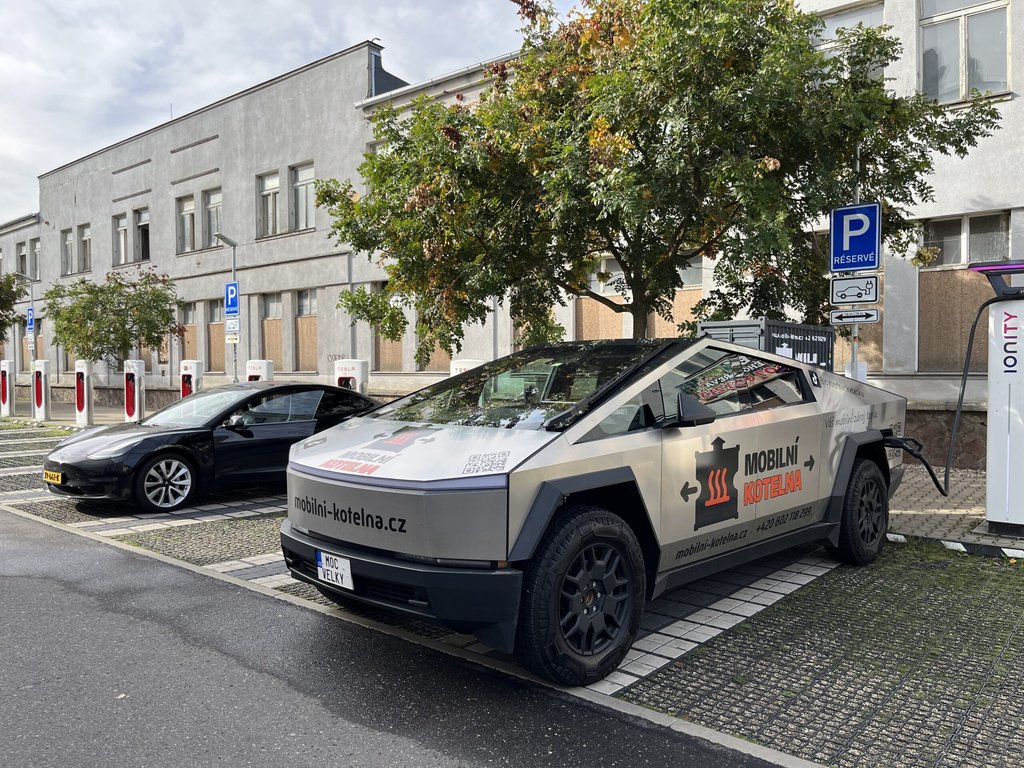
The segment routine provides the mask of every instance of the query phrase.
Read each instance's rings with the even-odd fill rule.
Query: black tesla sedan
[[[148,512],[169,512],[190,503],[199,491],[223,485],[283,480],[290,446],[353,415],[364,413],[380,404],[351,390],[317,384],[301,384],[271,381],[230,384],[193,394],[138,422],[88,429],[63,440],[44,460],[44,480],[51,493],[82,498],[129,499]]]

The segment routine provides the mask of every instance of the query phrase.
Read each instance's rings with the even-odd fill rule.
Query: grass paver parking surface
[[[264,554],[280,549],[279,533],[284,514],[272,514],[258,517],[206,522],[195,525],[118,537],[122,541],[197,565],[202,566]]]
[[[1018,694],[1024,675],[1024,564],[952,553],[934,544],[889,545],[878,562],[867,568],[842,567],[623,692],[621,698],[827,765],[850,766],[1024,766],[1024,701]]]
[[[41,470],[37,472],[25,473],[6,475],[0,475],[0,492],[31,490],[45,491],[45,483],[43,482]]]

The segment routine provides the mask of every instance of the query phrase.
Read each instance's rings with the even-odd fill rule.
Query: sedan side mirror
[[[225,427],[229,429],[242,429],[247,426],[245,420],[244,415],[239,413],[235,413],[228,418],[224,424]]]
[[[679,392],[677,396],[677,416],[675,420],[667,421],[663,424],[663,428],[688,427],[708,424],[714,422],[717,415],[715,411],[703,403],[683,392]]]

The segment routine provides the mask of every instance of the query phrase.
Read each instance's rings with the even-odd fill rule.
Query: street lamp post
[[[238,243],[229,237],[219,232],[215,234],[216,239],[231,247],[231,282],[237,282],[236,275],[236,248]],[[237,359],[237,343],[232,343],[233,377],[233,382],[238,384]]]

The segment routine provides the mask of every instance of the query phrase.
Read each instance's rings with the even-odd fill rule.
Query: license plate
[[[319,579],[325,583],[341,587],[348,590],[354,590],[351,571],[351,565],[348,559],[316,550],[317,575]]]
[[[48,470],[43,470],[43,476],[44,482],[56,484],[61,484],[63,481],[62,473]]]

